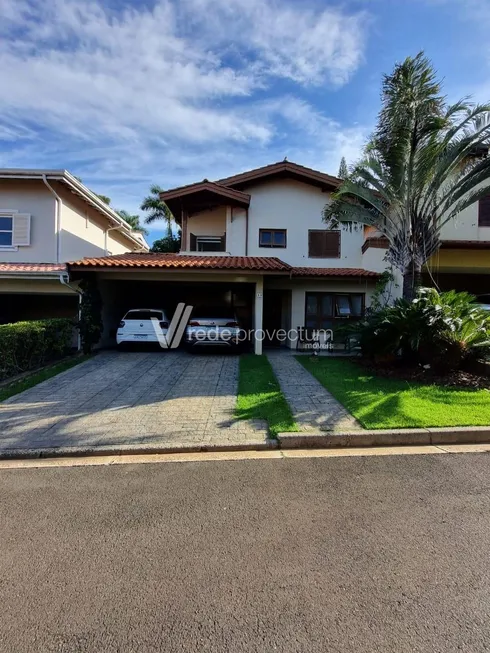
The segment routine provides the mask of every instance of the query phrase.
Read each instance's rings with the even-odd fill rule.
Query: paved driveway
[[[226,355],[193,355],[180,352],[161,352],[127,353],[105,352],[84,363],[0,404],[0,449],[143,444],[150,446],[204,445],[215,443],[262,443],[267,436],[264,422],[234,420],[238,377],[238,357]]]

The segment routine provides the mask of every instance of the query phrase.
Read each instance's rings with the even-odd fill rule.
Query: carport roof
[[[356,268],[326,268],[304,267],[296,267],[292,269],[292,276],[295,277],[369,277],[378,277],[381,275],[377,272]]]
[[[58,274],[67,270],[65,264],[47,263],[36,263],[16,262],[14,263],[0,263],[0,275],[5,274],[9,275],[28,274],[37,273],[35,274],[60,275]]]
[[[69,271],[77,271],[116,268],[144,268],[176,270],[184,269],[197,270],[233,270],[259,272],[289,272],[293,269],[286,263],[275,257],[229,256],[211,256],[151,253],[128,253],[124,254],[94,258],[86,258],[67,264]]]

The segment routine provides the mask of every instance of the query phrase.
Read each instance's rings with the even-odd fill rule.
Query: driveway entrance
[[[112,445],[131,445],[176,448],[181,446],[196,447],[217,444],[262,444],[268,435],[264,422],[236,420],[234,416],[238,378],[238,357],[229,355],[193,355],[178,351],[157,352],[103,352],[91,359],[0,404],[0,450],[12,449],[74,447],[94,447]]]

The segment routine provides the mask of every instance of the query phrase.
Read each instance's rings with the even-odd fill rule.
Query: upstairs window
[[[287,244],[287,230],[283,229],[259,229],[259,247],[276,248],[286,248]]]
[[[340,258],[341,232],[332,230],[308,230],[308,258]]]
[[[190,236],[190,251],[203,252],[215,252],[226,251],[226,235],[220,236],[207,236],[201,235],[197,236],[191,233]]]
[[[14,217],[0,214],[0,247],[12,247],[13,243],[13,218]]]
[[[22,214],[15,211],[4,211],[0,210],[0,249],[7,249],[16,248],[19,246],[30,246],[30,214]]]
[[[483,227],[490,227],[490,196],[485,197],[479,200],[478,215],[478,226]]]

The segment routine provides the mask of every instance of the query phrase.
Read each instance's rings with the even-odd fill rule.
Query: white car
[[[162,333],[166,336],[168,331],[169,323],[168,319],[163,309],[149,309],[143,308],[129,310],[124,316],[120,322],[117,330],[116,341],[118,346],[128,343],[144,342],[153,343],[159,342],[158,334],[154,324],[151,318],[156,318]]]

